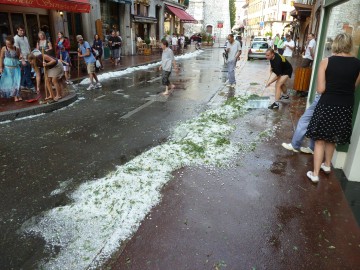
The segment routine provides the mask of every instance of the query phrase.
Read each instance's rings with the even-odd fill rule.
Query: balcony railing
[[[301,4],[310,5],[314,5],[316,1],[317,0],[295,0],[294,3]]]

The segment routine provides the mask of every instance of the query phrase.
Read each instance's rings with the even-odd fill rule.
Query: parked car
[[[267,41],[267,37],[261,36],[256,36],[255,38],[254,36],[253,42],[262,41]]]
[[[268,43],[265,41],[254,41],[251,45],[248,52],[248,60],[250,60],[253,58],[265,59],[266,57],[265,58],[266,51],[269,47]]]

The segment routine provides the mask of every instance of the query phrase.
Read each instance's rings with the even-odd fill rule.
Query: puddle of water
[[[260,108],[267,108],[269,105],[270,100],[269,98],[267,99],[252,100],[248,100],[246,105],[244,106],[247,108],[257,109]]]

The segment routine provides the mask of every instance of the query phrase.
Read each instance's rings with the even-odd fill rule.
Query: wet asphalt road
[[[101,177],[145,150],[166,140],[172,127],[179,121],[191,118],[206,108],[206,104],[223,84],[225,77],[221,50],[215,49],[206,51],[195,58],[180,60],[180,71],[171,78],[176,87],[174,94],[168,98],[157,95],[163,90],[161,85],[160,72],[156,69],[135,72],[119,78],[104,81],[102,90],[85,91],[86,86],[74,86],[81,100],[66,108],[34,118],[21,120],[0,125],[0,133],[2,138],[0,159],[1,169],[0,214],[0,269],[33,269],[39,259],[48,256],[44,252],[44,244],[41,239],[29,238],[16,232],[25,221],[47,210],[67,203],[66,194],[50,196],[51,192],[59,187],[66,180],[68,184],[67,192],[71,191],[82,182]]]

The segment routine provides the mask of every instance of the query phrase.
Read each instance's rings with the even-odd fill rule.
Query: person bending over
[[[279,109],[279,101],[282,99],[288,99],[289,97],[287,93],[287,89],[286,84],[287,80],[291,77],[293,70],[291,64],[287,61],[285,57],[275,53],[273,49],[269,48],[266,52],[266,59],[270,61],[271,68],[271,72],[275,73],[277,75],[265,86],[267,87],[271,85],[272,83],[276,81],[275,90],[275,102],[268,107],[270,109]],[[283,95],[280,94],[283,93]]]

